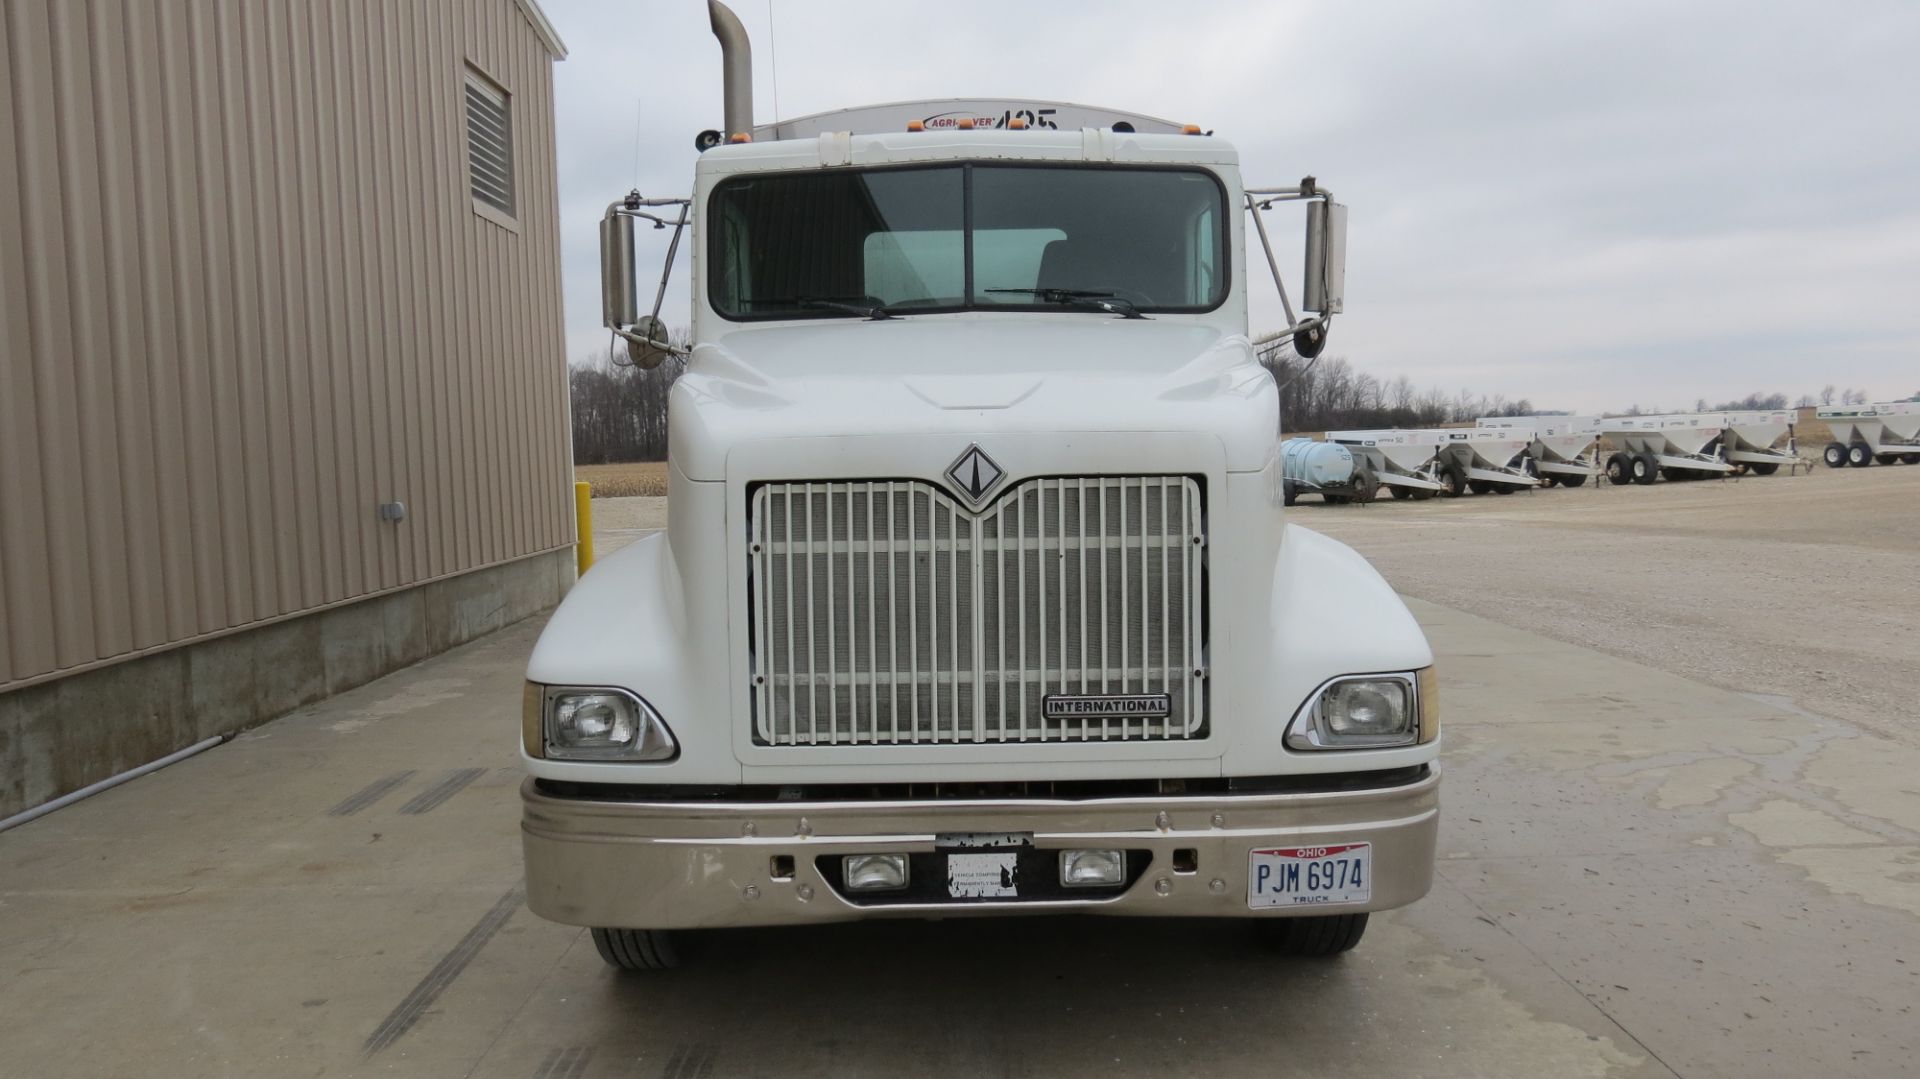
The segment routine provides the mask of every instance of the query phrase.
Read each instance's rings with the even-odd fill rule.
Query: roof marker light
[[[729,136],[728,142],[732,144],[740,144],[749,143],[753,140],[751,134],[743,132],[739,132]]]
[[[1028,127],[1028,123],[1022,118],[1016,117],[1009,120],[1008,127],[1014,130],[1022,130]]]
[[[906,129],[909,132],[919,132],[923,131],[925,126],[923,120],[914,119],[907,122]]]
[[[1199,125],[1191,124],[1183,125],[1182,133],[1188,135],[1198,135],[1202,134],[1202,130]]]
[[[964,117],[957,120],[957,127],[962,130],[972,130],[975,126],[973,119]]]

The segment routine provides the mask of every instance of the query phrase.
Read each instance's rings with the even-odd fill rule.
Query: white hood
[[[750,441],[867,434],[915,434],[1135,432],[1206,432],[1220,438],[1229,471],[1257,471],[1270,456],[1278,434],[1276,390],[1244,337],[1185,320],[1128,320],[1077,312],[902,317],[886,321],[828,320],[739,329],[695,350],[688,372],[676,385],[670,408],[671,453],[678,467],[692,480],[722,481],[729,450]]]

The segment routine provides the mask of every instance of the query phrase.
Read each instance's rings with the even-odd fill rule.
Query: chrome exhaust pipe
[[[712,32],[719,41],[722,48],[724,104],[724,126],[723,139],[728,140],[736,134],[751,134],[753,126],[752,70],[751,46],[746,30],[736,15],[718,0],[708,0]]]

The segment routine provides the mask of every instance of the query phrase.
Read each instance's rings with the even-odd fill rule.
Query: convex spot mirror
[[[670,353],[669,332],[663,320],[650,316],[641,316],[633,324],[626,341],[629,361],[638,368],[650,370],[658,366]]]

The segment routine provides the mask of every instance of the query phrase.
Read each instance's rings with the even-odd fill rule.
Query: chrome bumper
[[[961,916],[1055,912],[1168,917],[1263,917],[1389,909],[1413,902],[1430,889],[1438,822],[1438,765],[1422,778],[1400,786],[1348,791],[1270,794],[966,801],[692,803],[605,801],[549,796],[528,779],[522,787],[528,907],[547,919],[572,925],[657,929],[798,924],[884,917]],[[1026,833],[1036,849],[1121,847],[1152,852],[1148,870],[1123,893],[1071,899],[859,905],[842,898],[814,868],[818,855],[934,851],[938,835],[954,833]],[[1252,910],[1247,905],[1248,852],[1256,848],[1328,845],[1355,842],[1373,843],[1372,901],[1353,906]],[[1198,852],[1192,872],[1175,871],[1173,854],[1180,848]],[[792,858],[792,876],[776,879],[770,870],[776,856]]]

